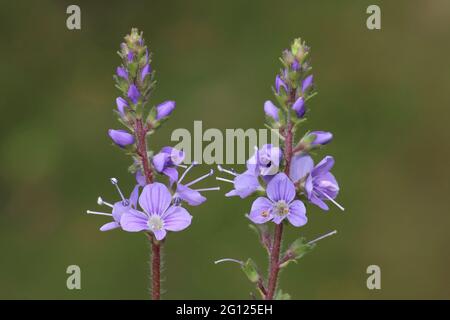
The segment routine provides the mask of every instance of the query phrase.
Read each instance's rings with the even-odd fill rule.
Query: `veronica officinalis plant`
[[[168,232],[177,232],[186,229],[191,223],[192,217],[185,205],[196,206],[201,204],[207,200],[200,192],[219,189],[218,187],[198,189],[193,188],[193,185],[212,175],[212,171],[189,182],[184,182],[190,170],[196,163],[188,165],[183,164],[185,156],[184,152],[168,146],[156,154],[149,147],[147,140],[170,116],[175,108],[175,101],[167,101],[154,106],[149,105],[149,99],[155,85],[154,74],[151,65],[151,55],[145,43],[141,32],[136,29],[132,29],[130,34],[125,37],[118,53],[122,61],[114,76],[115,83],[121,94],[116,100],[117,107],[115,113],[122,128],[108,130],[108,134],[113,143],[131,157],[131,164],[128,170],[136,177],[136,183],[129,197],[120,190],[117,178],[111,178],[111,182],[117,190],[119,197],[118,201],[111,203],[105,201],[99,196],[97,204],[106,206],[110,208],[110,212],[86,211],[90,214],[107,216],[112,219],[100,228],[101,231],[116,229],[121,229],[128,232],[142,232],[150,239],[152,253],[151,264],[151,299],[160,300],[161,258],[161,251]],[[180,169],[185,171],[179,176]]]
[[[246,217],[254,224],[250,227],[257,232],[262,245],[267,251],[269,259],[269,268],[267,277],[263,276],[251,258],[245,261],[233,259],[219,259],[216,263],[230,261],[239,263],[249,280],[255,284],[263,299],[286,299],[290,296],[278,288],[279,271],[292,262],[296,262],[314,247],[317,241],[335,233],[334,231],[308,242],[303,238],[297,239],[282,252],[283,229],[287,227],[301,227],[307,224],[307,206],[314,205],[324,210],[329,210],[328,201],[334,204],[343,211],[345,209],[335,201],[339,191],[339,186],[331,171],[334,164],[334,158],[328,155],[315,165],[311,155],[312,151],[321,148],[332,140],[333,136],[330,132],[320,131],[307,132],[299,139],[301,125],[305,122],[310,99],[316,95],[310,59],[310,48],[299,39],[295,39],[289,49],[284,51],[281,58],[282,66],[280,73],[276,76],[273,90],[276,100],[276,104],[271,101],[264,102],[264,110],[266,117],[266,126],[278,132],[281,139],[281,148],[268,144],[257,150],[247,162],[246,171],[239,174],[232,170],[219,166],[219,171],[232,177],[228,178],[217,177],[217,179],[233,184],[233,189],[226,196],[237,196],[243,199],[252,196],[256,196]]]

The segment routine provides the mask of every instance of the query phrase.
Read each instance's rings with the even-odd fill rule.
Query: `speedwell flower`
[[[259,224],[271,221],[279,225],[286,217],[293,226],[299,227],[304,225],[307,223],[306,210],[302,201],[298,200],[294,200],[296,193],[295,187],[292,181],[283,173],[279,173],[268,183],[267,190],[267,197],[259,197],[253,202],[251,210],[248,217],[254,223]]]
[[[139,197],[139,204],[143,211],[134,209],[130,209],[123,213],[120,220],[120,224],[125,231],[133,232],[148,231],[152,232],[157,240],[161,240],[165,238],[167,231],[180,231],[186,229],[191,223],[192,217],[187,210],[180,206],[176,205],[172,205],[172,196],[167,188],[164,184],[155,182],[144,187],[143,191]]]

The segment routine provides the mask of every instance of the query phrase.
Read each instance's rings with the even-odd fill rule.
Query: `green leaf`
[[[291,298],[290,294],[286,293],[283,293],[281,289],[277,290],[276,294],[274,298],[276,299],[274,300],[290,300]]]
[[[260,280],[260,276],[257,270],[257,267],[254,261],[250,258],[241,266],[241,267],[244,272],[248,278],[251,282],[256,283]]]
[[[309,252],[315,247],[315,244],[309,244],[307,243],[305,238],[302,237],[294,241],[289,247],[285,253],[284,258],[284,262],[279,266],[282,268],[286,266],[291,262],[296,262]]]

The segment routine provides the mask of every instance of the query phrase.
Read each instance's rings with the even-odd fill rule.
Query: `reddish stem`
[[[283,223],[279,223],[275,228],[273,244],[271,248],[270,257],[269,272],[269,276],[267,293],[265,296],[265,300],[273,300],[276,291],[280,266],[280,254],[283,231]],[[284,130],[285,146],[284,150],[285,168],[285,174],[289,177],[290,165],[293,153],[293,140],[292,123],[288,117],[288,122]],[[291,90],[290,97],[290,101],[292,104],[295,100],[296,95],[295,90]]]
[[[141,159],[142,166],[147,185],[153,182],[153,174],[148,160],[146,135],[148,130],[148,128],[144,126],[141,119],[136,119],[135,125],[135,129],[137,152]],[[161,243],[154,238],[151,234],[147,234],[151,243],[152,254],[151,257],[151,263],[152,285],[151,283],[152,292],[151,294],[152,300],[160,300],[160,291],[161,267]]]

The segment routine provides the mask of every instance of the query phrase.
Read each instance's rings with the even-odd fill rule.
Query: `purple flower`
[[[126,80],[128,80],[128,73],[126,69],[122,67],[117,67],[116,72],[118,76]]]
[[[144,81],[145,77],[151,72],[151,68],[149,64],[146,64],[142,70],[141,73],[141,81]]]
[[[152,162],[154,167],[157,172],[162,173],[168,176],[171,184],[178,180],[178,172],[176,168],[178,166],[183,162],[185,157],[185,153],[172,147],[166,146],[168,147],[163,147],[159,153],[153,156]]]
[[[127,55],[127,58],[128,62],[132,62],[134,57],[134,55],[132,51],[129,51]]]
[[[139,204],[143,211],[139,211],[134,209],[130,209],[123,213],[120,222],[123,229],[130,232],[149,231],[153,233],[158,241],[165,238],[167,231],[180,231],[186,229],[191,223],[192,217],[187,210],[180,206],[171,205],[172,197],[166,186],[160,183],[153,183],[144,187],[139,199]]]
[[[126,146],[134,143],[134,136],[126,131],[121,129],[117,130],[112,129],[108,129],[108,134],[115,144],[122,148]]]
[[[157,111],[156,120],[159,120],[168,116],[171,114],[175,107],[175,101],[165,101],[157,106],[156,109]]]
[[[295,59],[292,63],[292,68],[293,70],[298,71],[300,68],[300,63]]]
[[[325,145],[329,143],[332,140],[333,136],[331,132],[319,131],[313,131],[308,134],[309,135],[314,135],[315,137],[314,141],[310,144],[315,145]]]
[[[307,223],[306,210],[304,204],[299,200],[294,200],[296,192],[295,187],[291,180],[283,173],[279,173],[270,181],[267,187],[267,197],[259,197],[254,201],[248,218],[253,222],[257,224],[260,224],[271,221],[279,225],[286,217],[293,226],[298,227],[305,225]]]
[[[324,210],[329,210],[328,206],[324,201],[328,200],[334,203],[339,209],[344,210],[344,208],[334,200],[336,198],[339,191],[339,187],[335,178],[330,171],[334,164],[334,160],[332,156],[327,156],[314,167],[314,163],[312,159],[309,155],[297,155],[299,156],[294,156],[291,162],[290,172],[291,178],[294,182],[300,182],[305,193],[309,201]]]
[[[283,87],[286,93],[287,91],[288,93],[288,88],[284,81],[283,81],[279,75],[277,75],[276,78],[275,82],[275,86],[277,94],[280,94],[280,88]]]
[[[264,104],[264,111],[267,116],[273,118],[274,121],[279,121],[279,109],[269,100],[267,100]]]
[[[127,94],[129,99],[135,104],[138,102],[140,95],[139,91],[135,85],[133,84],[132,83],[129,87],[128,92]]]
[[[115,178],[111,178],[111,182],[116,188],[122,200],[112,204],[105,201],[99,196],[97,202],[100,205],[106,205],[112,209],[112,213],[108,213],[95,211],[87,210],[87,213],[96,215],[109,216],[113,218],[113,221],[105,224],[100,228],[100,231],[107,231],[115,229],[121,227],[120,222],[122,215],[131,208],[136,208],[137,204],[138,194],[139,190],[137,185],[134,189],[128,199],[124,198],[123,194],[118,186],[118,180]]]
[[[305,114],[306,110],[304,101],[303,97],[299,97],[295,102],[292,107],[293,110],[295,111],[298,118],[302,118]]]
[[[313,82],[313,75],[310,75],[308,76],[303,80],[302,85],[302,91],[303,93],[311,87]]]
[[[125,114],[125,108],[129,107],[127,101],[121,97],[118,97],[116,100],[116,102],[117,108],[121,116],[124,116]]]
[[[254,175],[259,176],[259,175],[266,176],[270,176],[275,175],[278,171],[280,165],[282,154],[281,149],[270,144],[266,144],[260,149],[255,148],[255,153],[247,162],[247,167],[248,171]]]

